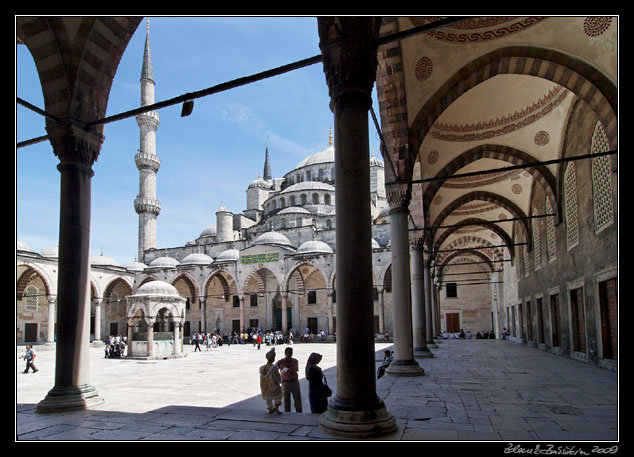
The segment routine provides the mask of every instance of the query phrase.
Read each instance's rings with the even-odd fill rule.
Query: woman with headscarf
[[[322,355],[317,353],[312,353],[308,359],[305,371],[309,386],[309,401],[312,414],[313,413],[322,413],[327,410],[328,398],[329,394],[326,391],[330,389],[323,382],[324,378],[325,378],[321,369],[318,365],[322,358]]]
[[[281,376],[278,367],[273,363],[276,355],[274,348],[266,354],[267,363],[259,368],[261,393],[263,398],[266,402],[269,413],[274,413],[281,414],[278,408],[281,405],[282,401]]]

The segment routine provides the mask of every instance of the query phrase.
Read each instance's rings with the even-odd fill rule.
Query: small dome
[[[311,214],[310,211],[306,210],[305,208],[292,206],[294,207],[287,207],[278,212],[277,215],[290,214],[295,214],[299,213],[304,214]]]
[[[212,224],[207,227],[201,232],[200,237],[211,236],[216,236],[217,234],[217,228],[216,224]]]
[[[370,160],[370,167],[375,166],[383,168],[384,166],[384,164],[380,159],[376,158],[373,150]]]
[[[149,264],[149,268],[172,268],[178,266],[179,262],[175,259],[167,256],[162,256],[164,257],[159,257],[155,259]]]
[[[148,267],[144,264],[140,262],[136,261],[133,261],[128,263],[123,267],[130,271],[139,272],[144,270],[144,269]]]
[[[17,240],[16,247],[17,250],[20,251],[28,251],[33,252],[33,249],[27,244],[26,243],[19,240]]]
[[[170,284],[166,282],[157,280],[154,280],[141,285],[137,291],[134,295],[150,295],[173,296],[179,296],[178,292],[176,288]]]
[[[59,254],[59,248],[57,247],[52,247],[44,250],[40,253],[43,257],[56,258],[58,258]]]
[[[258,175],[258,178],[250,183],[248,187],[249,188],[260,188],[269,189],[273,186],[268,182],[264,180]]]
[[[229,249],[224,251],[216,258],[216,262],[227,261],[237,261],[239,258],[239,250],[235,249]]]
[[[314,254],[332,254],[333,252],[332,248],[324,242],[320,241],[308,241],[301,244],[296,253],[301,255]]]
[[[280,233],[273,231],[264,233],[257,237],[253,244],[256,245],[266,244],[281,245],[293,247],[287,237]]]
[[[203,253],[193,253],[188,255],[182,260],[181,264],[186,265],[184,264],[195,265],[207,265],[212,263],[213,259],[209,256]]]
[[[99,266],[120,266],[118,262],[112,258],[107,256],[103,256],[103,252],[98,256],[92,257],[90,261],[91,266],[92,265]]]

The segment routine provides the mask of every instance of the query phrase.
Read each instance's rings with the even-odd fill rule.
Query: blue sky
[[[262,171],[267,137],[273,177],[281,177],[307,156],[327,148],[329,131],[333,121],[322,63],[288,73],[196,100],[192,116],[180,118],[181,106],[177,105],[159,110],[160,124],[157,133],[157,152],[162,164],[157,176],[157,197],[163,206],[157,221],[157,248],[180,246],[198,237],[204,228],[215,222],[215,212],[221,204],[236,214],[246,210],[246,187]],[[155,102],[161,101],[320,54],[316,17],[150,17],[150,38],[155,80]],[[138,193],[139,177],[133,158],[139,147],[139,131],[134,117],[106,124],[103,148],[93,167],[91,229],[91,257],[103,252],[123,265],[135,259],[137,250],[138,217],[132,203]],[[16,237],[38,252],[57,245],[59,233],[59,173],[56,168],[58,162],[48,141],[16,150],[15,163],[16,175]],[[107,115],[117,114],[140,106],[140,78],[146,27],[144,19],[132,38],[121,60],[112,86]],[[43,98],[32,58],[24,45],[16,47],[16,95],[43,109]],[[16,142],[47,134],[42,117],[19,105],[16,109]],[[378,136],[371,121],[369,134],[370,146],[380,158]],[[379,113],[374,93],[374,111]]]

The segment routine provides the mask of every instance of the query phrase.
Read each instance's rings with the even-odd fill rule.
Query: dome
[[[43,257],[56,258],[58,258],[59,248],[57,247],[52,247],[44,250],[40,253]]]
[[[269,189],[273,186],[270,183],[264,180],[258,175],[258,178],[250,183],[248,187],[249,188],[262,188]]]
[[[178,266],[179,262],[175,259],[167,256],[162,256],[164,257],[159,257],[155,259],[149,264],[149,268],[172,268]]]
[[[148,267],[144,264],[140,262],[136,261],[132,261],[125,265],[124,266],[127,270],[137,272],[143,271],[143,270]]]
[[[99,266],[120,266],[118,262],[112,258],[107,256],[103,256],[103,252],[98,256],[92,257],[90,261],[91,266],[92,265]]]
[[[291,185],[279,193],[281,194],[298,191],[322,190],[335,192],[335,188],[331,185],[324,183],[316,181],[305,181]]]
[[[188,255],[182,260],[181,264],[186,265],[184,264],[193,265],[207,265],[212,263],[213,259],[209,256],[203,253],[193,253]]]
[[[200,237],[209,236],[216,236],[217,234],[217,229],[216,224],[212,224],[207,227],[201,232]]]
[[[295,214],[299,213],[304,214],[311,214],[310,211],[306,210],[305,208],[292,206],[294,207],[287,207],[278,212],[277,215],[290,214]]]
[[[267,244],[282,245],[286,246],[293,247],[287,237],[280,233],[274,231],[270,231],[262,234],[256,238],[253,244],[256,245]]]
[[[27,244],[17,239],[16,248],[19,251],[29,251],[33,252],[33,249]]]
[[[324,242],[320,241],[307,241],[302,244],[298,249],[296,253],[297,254],[305,255],[310,254],[332,254],[333,252],[332,248]]]
[[[311,155],[301,161],[295,168],[296,169],[311,165],[315,165],[323,163],[334,163],[335,160],[334,155],[335,151],[332,145],[325,150]]]
[[[376,158],[373,150],[370,161],[370,166],[384,167],[384,164],[380,159]]]
[[[176,288],[170,284],[166,282],[157,280],[154,280],[141,285],[137,291],[134,295],[151,295],[174,296],[179,296],[178,292]]]
[[[237,261],[239,258],[239,251],[236,249],[229,249],[224,251],[216,258],[216,262],[223,261]]]

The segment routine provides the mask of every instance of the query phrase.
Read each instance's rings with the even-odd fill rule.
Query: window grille
[[[546,219],[547,248],[547,255],[549,263],[556,260],[556,236],[554,222],[554,216],[548,216]],[[553,212],[552,206],[548,197],[546,197],[545,205],[545,209],[547,214],[552,214]]]
[[[599,233],[605,228],[613,223],[614,219],[610,166],[610,160],[609,156],[605,155],[600,157],[591,158],[594,212],[595,233]],[[609,147],[606,133],[601,123],[597,121],[591,143],[591,154],[608,151]]]
[[[577,207],[576,171],[575,163],[569,163],[564,174],[564,192],[565,212],[567,243],[567,249],[570,250],[579,244],[578,212]]]
[[[39,291],[37,287],[33,285],[29,285],[26,289],[25,293],[26,303],[26,311],[37,311],[38,307],[38,299]]]

